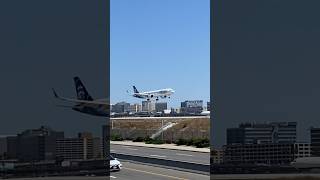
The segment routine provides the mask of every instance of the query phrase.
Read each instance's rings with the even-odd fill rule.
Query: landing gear
[[[150,101],[149,97],[147,100],[148,101]]]
[[[157,97],[156,101],[160,100],[158,99]]]

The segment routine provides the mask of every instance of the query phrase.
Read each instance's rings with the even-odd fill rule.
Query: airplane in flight
[[[162,89],[153,91],[141,92],[140,93],[134,85],[133,87],[133,91],[134,91],[132,95],[134,97],[143,99],[147,99],[147,101],[151,101],[150,100],[155,98],[156,101],[158,101],[160,96],[160,98],[169,98],[175,91],[171,88]]]
[[[58,95],[54,89],[52,89],[54,94],[54,97],[60,100],[75,104],[72,106],[63,106],[66,107],[71,107],[73,110],[84,113],[97,116],[109,116],[110,114],[110,103],[107,102],[106,99],[98,99],[94,100],[89,94],[79,77],[74,77],[74,81],[76,89],[77,97],[77,99],[61,97],[59,96]]]

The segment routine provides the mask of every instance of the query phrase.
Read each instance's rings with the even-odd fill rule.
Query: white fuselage
[[[170,88],[165,88],[167,89],[163,89],[152,91],[143,92],[135,93],[134,92],[133,97],[141,98],[145,99],[149,99],[149,100],[154,98],[158,99],[159,97],[162,98],[170,97],[174,92],[174,90]]]

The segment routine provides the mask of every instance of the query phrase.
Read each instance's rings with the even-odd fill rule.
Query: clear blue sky
[[[200,99],[206,102],[210,99],[210,39],[210,0],[111,0],[111,57],[110,61],[111,67],[111,103],[115,103],[120,101],[135,102],[140,103],[141,100],[129,96],[126,91],[132,92],[132,85],[135,85],[139,91],[143,91],[159,89],[168,87],[173,88],[176,92],[171,99],[166,99],[170,107],[180,107],[180,101]]]

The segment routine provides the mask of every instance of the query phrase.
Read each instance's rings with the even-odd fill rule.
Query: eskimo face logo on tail
[[[76,85],[76,91],[78,99],[83,100],[88,100],[92,101],[93,99],[89,94],[79,78],[78,77],[74,77],[75,87]]]
[[[79,99],[86,99],[86,95],[82,86],[78,86],[77,89],[77,93],[78,91],[77,95]]]

